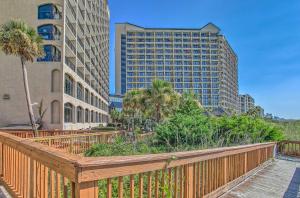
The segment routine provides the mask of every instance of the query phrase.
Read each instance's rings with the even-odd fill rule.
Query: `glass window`
[[[74,96],[74,82],[72,78],[67,74],[65,76],[65,93],[71,96]]]
[[[66,123],[70,123],[73,122],[73,105],[69,103],[66,103],[64,107],[64,119]]]
[[[77,99],[82,100],[82,102],[84,97],[83,94],[84,96],[83,91],[84,90],[82,85],[79,83],[77,83]]]
[[[85,111],[85,122],[88,123],[89,121],[89,110],[87,108]]]
[[[47,4],[39,6],[38,11],[38,19],[59,19],[61,18],[61,14],[55,5],[51,4]]]
[[[60,62],[61,60],[61,54],[60,50],[55,47],[56,46],[50,45],[44,45],[43,48],[44,48],[44,52],[45,56],[41,58],[38,58],[37,61],[40,62]]]
[[[84,122],[83,117],[83,110],[80,106],[78,107],[77,108],[77,123],[83,123]]]
[[[56,26],[51,24],[49,24],[47,25],[39,26],[38,28],[38,32],[41,37],[45,40],[60,40],[61,33],[60,32]]]

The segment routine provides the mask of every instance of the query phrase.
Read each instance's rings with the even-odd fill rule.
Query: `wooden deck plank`
[[[255,197],[260,198],[275,198],[279,197],[290,198],[300,198],[300,161],[294,160],[291,161],[287,160],[282,160],[276,159],[274,163],[271,164],[267,167],[245,181],[222,196],[222,198],[251,198]]]

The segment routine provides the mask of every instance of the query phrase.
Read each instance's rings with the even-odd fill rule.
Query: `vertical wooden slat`
[[[134,175],[130,175],[130,198],[134,198],[135,189],[134,182]]]
[[[61,197],[61,176],[58,172],[56,175],[56,197],[59,198]]]
[[[165,198],[165,170],[162,170],[161,173],[162,173],[161,176],[161,196],[159,197],[164,198]]]
[[[51,188],[50,193],[50,198],[55,198],[56,197],[55,194],[55,188],[56,190],[55,181],[55,172],[52,170],[50,170],[50,190]]]
[[[158,175],[158,171],[155,171],[155,198],[159,198],[159,182],[158,179],[159,181]]]
[[[68,179],[63,176],[63,198],[68,198]]]
[[[194,168],[193,164],[189,164],[185,166],[185,196],[183,196],[187,198],[191,198],[193,197],[194,189],[193,190],[194,186],[193,184],[194,180],[193,176]]]
[[[224,185],[227,184],[228,180],[228,157],[224,157]]]
[[[48,169],[49,171],[48,167],[45,166],[45,170],[44,173],[45,171],[45,176],[44,183],[45,187],[44,185],[45,198],[48,198],[49,193],[48,190],[49,190],[48,187],[49,175],[49,173]]]
[[[180,196],[178,197],[183,197],[184,195],[184,176],[185,178],[184,173],[184,168],[185,167],[181,166],[179,168],[180,177],[178,178],[180,178],[179,182],[180,186]]]
[[[139,198],[143,198],[143,174],[139,174]]]
[[[119,177],[118,180],[118,194],[119,198],[123,198],[123,177]]]
[[[174,198],[177,198],[178,196],[178,169],[176,166],[174,169]]]
[[[112,183],[111,178],[108,178],[107,181],[107,198],[112,198]]]

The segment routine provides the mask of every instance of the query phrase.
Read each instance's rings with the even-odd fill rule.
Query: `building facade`
[[[44,119],[44,121],[49,129],[81,129],[106,124],[108,120],[109,78],[108,72],[109,68],[109,10],[107,0],[28,0],[24,1],[14,0],[1,0],[0,13],[0,25],[12,19],[21,19],[26,22],[29,26],[34,27],[44,40],[43,45],[45,56],[38,59],[32,63],[27,63],[28,71],[29,85],[32,101],[38,104],[43,98],[44,108],[47,109]],[[19,59],[11,56],[6,56],[0,53],[0,126],[22,124],[27,125],[29,122],[23,85],[22,73]],[[37,118],[37,109],[34,105],[35,114]]]
[[[225,110],[231,110],[238,111],[238,60],[236,55],[225,38],[221,33],[218,27],[210,23],[202,28],[196,29],[173,29],[145,28],[126,23],[121,24],[116,24],[115,52],[116,82],[116,94],[123,95],[129,90],[147,88],[151,86],[151,82],[155,79],[161,79],[171,82],[175,90],[180,93],[187,91],[192,91],[198,96],[199,100],[204,107],[211,108],[221,108]]]
[[[110,95],[109,98],[109,109],[112,110],[114,109],[120,112],[122,111],[123,107],[123,96],[121,95]]]
[[[239,95],[240,112],[242,114],[246,113],[251,109],[255,108],[255,101],[253,97],[248,94],[243,94],[245,95]]]
[[[259,116],[262,118],[266,117],[265,116],[265,113],[263,108],[260,106],[256,106],[256,107],[258,111]]]

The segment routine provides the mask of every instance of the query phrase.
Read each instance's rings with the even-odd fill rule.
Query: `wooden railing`
[[[27,139],[22,139],[18,137],[10,135],[6,133],[0,133],[0,168],[1,182],[13,197],[23,197],[30,198],[47,197],[51,194],[51,197],[67,197],[72,194],[75,195],[74,183],[76,180],[76,167],[75,165],[78,158],[61,152],[57,152],[57,150],[49,147],[46,147],[40,144]]]
[[[116,131],[114,132],[102,132],[96,133],[78,134],[59,136],[46,137],[38,138],[32,138],[33,141],[41,143],[41,144],[56,148],[56,149],[60,149],[73,154],[81,154],[93,146],[91,145],[105,143],[110,143],[114,142],[114,139],[119,136],[124,136],[126,135],[124,131]],[[136,137],[138,141],[144,140],[149,137],[153,136],[153,133],[149,133],[145,134],[140,134]]]
[[[98,131],[88,130],[41,130],[39,131],[38,132],[38,137],[43,137],[54,136],[65,135],[82,134],[91,133],[95,133]],[[12,135],[14,135],[23,138],[34,138],[34,136],[32,130],[16,130],[18,131],[12,130],[1,131],[3,132],[6,132]]]
[[[206,197],[215,197],[223,193],[236,185],[257,170],[257,168],[273,157],[275,143],[269,143],[213,149],[198,151],[122,157],[92,157],[88,158],[66,153],[50,147],[40,144],[28,139],[24,139],[10,135],[6,133],[0,133],[0,150],[2,154],[0,157],[0,169],[1,181],[10,192],[16,197],[58,197],[94,198],[99,197],[115,198],[132,197],[153,197],[157,198],[172,197],[183,198]]]
[[[279,143],[278,144],[278,154],[283,155],[289,156],[300,157],[300,141],[283,141]]]

